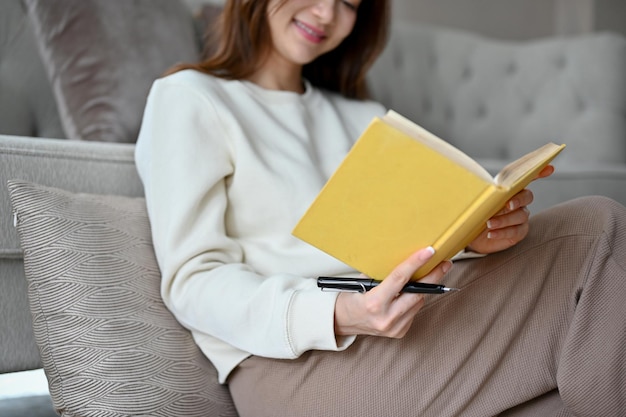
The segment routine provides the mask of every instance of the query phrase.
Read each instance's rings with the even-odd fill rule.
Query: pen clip
[[[364,293],[368,292],[363,282],[361,282],[356,280],[354,281],[345,281],[341,283],[344,284],[349,284],[354,285],[361,288],[358,288],[352,289],[341,287],[342,288],[328,287],[322,286],[320,291],[337,292],[353,292]]]

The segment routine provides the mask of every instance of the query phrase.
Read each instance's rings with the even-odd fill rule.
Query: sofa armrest
[[[22,254],[8,194],[7,180],[20,179],[77,192],[84,192],[100,194],[116,194],[134,197],[143,195],[143,188],[134,164],[134,145],[126,144],[70,141],[66,140],[0,135],[0,344],[0,373],[40,368],[40,358],[34,340],[27,296],[27,287],[24,275]]]

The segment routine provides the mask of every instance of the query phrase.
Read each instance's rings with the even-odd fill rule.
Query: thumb
[[[411,279],[416,270],[422,266],[433,256],[435,252],[434,248],[430,247],[419,250],[411,255],[404,261],[397,266],[383,281],[378,287],[385,286],[390,293],[395,294],[399,293],[407,282]]]

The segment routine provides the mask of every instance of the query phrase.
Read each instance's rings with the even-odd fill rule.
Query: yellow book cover
[[[338,259],[370,277],[381,280],[412,253],[421,248],[432,246],[436,249],[435,256],[414,274],[414,280],[424,276],[441,261],[451,258],[470,243],[486,227],[486,221],[502,208],[506,201],[529,184],[545,166],[566,146],[549,143],[509,164],[494,178],[474,160],[453,146],[395,112],[390,110],[384,117],[374,119],[360,137],[292,231],[293,235]]]

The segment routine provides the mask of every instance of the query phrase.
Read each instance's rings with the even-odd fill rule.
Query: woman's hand
[[[531,204],[533,200],[533,195],[530,190],[524,189],[507,202],[504,208],[488,221],[486,230],[481,233],[473,242],[468,245],[468,249],[474,252],[486,254],[497,252],[510,248],[525,238],[529,230],[529,223],[530,213],[527,206]],[[554,171],[553,166],[549,165],[538,174],[537,178],[543,178],[551,175]]]
[[[414,272],[431,258],[434,253],[433,248],[427,248],[416,252],[398,266],[376,287],[365,293],[344,292],[339,294],[335,308],[335,334],[340,335],[373,335],[400,338],[406,334],[416,314],[423,307],[425,294],[404,293],[400,291],[410,279]],[[425,277],[421,281],[431,283],[438,283],[450,268],[452,264],[448,261],[444,261],[435,268]]]

